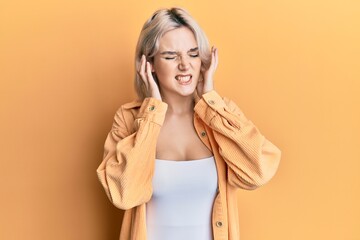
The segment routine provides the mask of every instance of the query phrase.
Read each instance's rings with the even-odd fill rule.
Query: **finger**
[[[216,64],[215,60],[216,62],[215,55],[215,50],[214,46],[212,46],[211,51],[211,61],[210,63],[209,70],[214,70]]]
[[[214,57],[215,65],[215,69],[217,69],[218,63],[218,50],[215,46],[214,53]]]
[[[151,66],[152,65],[148,62],[146,62],[146,75],[148,82],[152,88],[154,85],[155,81],[152,75]]]
[[[139,74],[144,83],[146,87],[147,89],[148,87],[148,82],[147,80],[145,70],[146,72],[146,59],[144,55],[143,55],[141,60],[141,64]]]
[[[215,71],[217,67],[218,63],[218,51],[216,47],[213,47],[212,49],[211,64],[212,71]]]

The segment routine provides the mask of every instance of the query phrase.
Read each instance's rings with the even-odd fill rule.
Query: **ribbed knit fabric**
[[[146,203],[146,214],[147,234],[149,240],[213,240],[211,222],[211,216],[213,203],[217,193],[217,175],[215,162],[213,156],[205,159],[176,161],[166,160],[160,160],[156,159],[154,175],[152,182],[153,186],[153,192],[151,200]]]
[[[195,95],[195,102],[194,127],[199,137],[208,148],[212,150],[216,163],[218,178],[218,192],[214,202],[212,214],[212,224],[214,240],[240,240],[236,192],[238,188],[251,190],[263,185],[271,179],[277,170],[281,155],[280,150],[263,136],[252,122],[247,119],[237,105],[225,98],[221,98],[216,91],[211,91],[199,97]],[[120,236],[120,240],[146,240],[146,204],[152,196],[152,180],[154,173],[154,167],[156,147],[156,143],[167,109],[167,104],[154,98],[147,98],[142,102],[132,102],[121,106],[115,115],[112,128],[105,142],[105,148],[103,160],[97,170],[98,177],[112,203],[117,207],[125,210]]]

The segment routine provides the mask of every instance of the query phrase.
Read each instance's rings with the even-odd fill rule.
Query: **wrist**
[[[205,94],[212,91],[213,89],[214,91],[214,88],[212,84],[211,86],[204,87],[206,86],[204,86],[202,95],[203,94]]]

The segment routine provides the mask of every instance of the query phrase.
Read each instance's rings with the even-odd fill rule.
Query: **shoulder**
[[[143,101],[139,100],[136,100],[129,102],[122,105],[121,105],[119,109],[129,110],[139,108],[141,107]]]
[[[220,95],[217,91],[213,90],[204,94],[203,94],[201,98],[198,97],[194,98],[198,101],[202,99],[203,99],[205,103],[206,103],[211,107],[215,109],[218,109],[223,108],[229,110],[237,110],[239,109],[236,103],[234,102],[230,99],[226,97]]]
[[[141,106],[143,101],[139,100],[135,100],[121,105],[117,110],[115,114],[115,120],[117,120],[121,119],[124,121],[130,121],[134,119],[138,112]]]
[[[133,100],[133,101],[123,104],[117,109],[117,113],[124,112],[130,112],[139,110],[141,106],[143,101],[139,100]]]

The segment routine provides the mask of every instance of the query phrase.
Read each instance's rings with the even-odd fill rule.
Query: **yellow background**
[[[155,9],[176,5],[186,7],[207,33],[211,43],[218,47],[220,64],[216,76],[216,88],[221,95],[231,98],[271,141],[281,148],[283,155],[278,173],[268,185],[255,191],[239,191],[239,205],[242,240],[301,240],[305,239],[360,240],[360,83],[360,4],[359,0],[329,1],[321,0],[267,1],[144,1],[48,1],[34,0],[30,1],[2,0],[0,4],[0,132],[1,186],[0,239],[33,239],[110,240],[118,238],[122,212],[111,205],[99,183],[95,171],[102,158],[104,140],[111,126],[114,113],[119,106],[135,97],[132,89],[134,72],[133,63],[135,45],[142,25]]]

